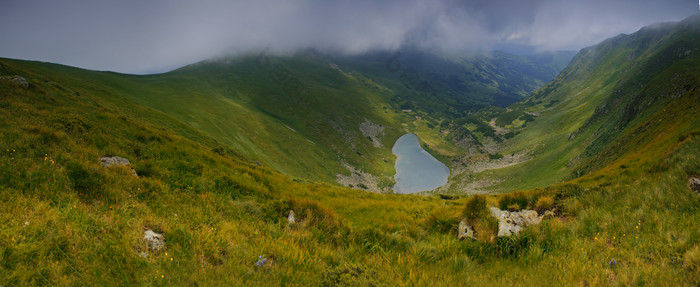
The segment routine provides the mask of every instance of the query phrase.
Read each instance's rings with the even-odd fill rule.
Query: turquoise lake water
[[[422,191],[431,190],[446,184],[450,172],[448,167],[436,159],[421,147],[416,135],[412,134],[405,134],[398,139],[391,151],[398,157],[395,164],[396,173],[395,177],[396,183],[393,190],[397,193],[413,193]]]

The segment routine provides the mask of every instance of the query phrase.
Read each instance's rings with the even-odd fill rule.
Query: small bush
[[[565,198],[574,196],[578,196],[584,192],[583,188],[575,184],[566,184],[558,188],[557,198]]]
[[[466,202],[465,207],[463,211],[463,215],[465,219],[470,222],[483,217],[488,216],[489,212],[487,208],[485,199],[479,195],[475,195]]]
[[[424,223],[425,229],[431,231],[441,233],[448,233],[454,231],[459,223],[460,219],[447,209],[439,209],[433,212],[425,219]]]
[[[292,199],[290,203],[297,217],[297,220],[304,222],[305,221],[307,225],[313,226],[327,232],[334,232],[340,227],[340,223],[335,212],[319,204],[317,201],[308,199]]]
[[[293,208],[291,201],[283,199],[276,200],[271,200],[267,201],[263,208],[267,218],[271,222],[276,222],[281,219],[287,220],[286,219],[290,212]]]
[[[492,242],[495,240],[498,230],[498,220],[491,216],[484,198],[478,195],[475,195],[468,200],[463,211],[463,215],[469,225],[471,226],[475,233],[477,240],[484,242]]]
[[[489,159],[493,160],[500,159],[504,157],[502,154],[497,153],[495,154],[489,154]]]
[[[528,204],[528,200],[526,196],[522,193],[514,193],[503,195],[499,201],[499,208],[503,210],[518,211],[527,208]]]
[[[541,213],[554,207],[555,203],[555,201],[553,197],[549,196],[542,196],[537,199],[537,200],[535,204],[535,209],[540,213]]]
[[[380,284],[376,280],[376,274],[363,265],[345,264],[343,266],[329,267],[324,271],[323,276],[322,286],[377,286]]]
[[[694,271],[700,271],[700,245],[696,245],[686,251],[683,257],[684,265],[684,267]]]

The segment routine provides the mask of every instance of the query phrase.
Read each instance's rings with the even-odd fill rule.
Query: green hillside
[[[558,77],[523,101],[512,105],[505,111],[490,113],[482,112],[484,118],[497,118],[496,122],[515,135],[498,152],[502,155],[523,155],[523,162],[506,168],[489,170],[476,174],[460,175],[465,178],[486,180],[495,183],[485,190],[515,191],[540,187],[575,178],[609,166],[614,167],[644,166],[656,162],[683,138],[700,131],[696,97],[697,87],[700,82],[700,54],[693,52],[699,46],[700,20],[692,17],[680,23],[652,25],[630,35],[621,35],[581,51]]]
[[[418,106],[409,113],[396,106],[397,82],[314,54],[280,57],[260,55],[203,62],[165,74],[142,76],[89,71],[54,64],[0,59],[0,274],[0,286],[47,285],[151,285],[164,286],[255,285],[354,286],[497,285],[606,285],[695,286],[700,284],[700,196],[690,188],[689,179],[700,174],[699,49],[700,18],[694,16],[682,22],[648,27],[632,35],[622,35],[581,51],[557,78],[524,100],[505,108],[488,107],[462,115],[450,115]],[[390,145],[406,129],[418,133],[431,152],[454,166],[464,166],[444,191],[457,194],[433,196],[380,194],[335,185],[336,172],[350,174],[341,161],[386,178],[394,174]],[[497,237],[498,224],[486,208],[531,209],[550,216],[513,237]],[[467,197],[458,186],[482,179],[487,190],[514,192]],[[100,157],[117,156],[128,159],[137,175],[128,167],[103,167]],[[143,238],[147,229],[164,235],[164,249],[151,248]],[[457,240],[457,228],[462,219],[474,227],[475,239]],[[376,127],[366,121],[384,126],[384,136],[367,138],[359,128]],[[517,155],[523,160],[504,168],[489,168]],[[486,167],[475,173],[472,160],[480,158]],[[287,223],[290,209],[296,213],[295,224]],[[9,77],[22,76],[27,83]]]
[[[341,161],[383,178],[384,186],[391,186],[390,178],[393,174],[393,156],[389,148],[395,139],[402,134],[392,112],[382,100],[386,92],[369,87],[361,81],[332,69],[327,64],[302,57],[283,59],[266,57],[267,64],[249,56],[232,61],[202,63],[164,74],[143,76],[87,71],[61,66],[39,63],[23,63],[19,65],[27,68],[27,78],[44,77],[68,87],[75,93],[95,95],[116,104],[127,101],[165,113],[174,120],[195,130],[216,141],[220,148],[231,150],[261,164],[290,175],[334,183],[337,173],[350,173],[340,165]],[[385,126],[384,133],[376,138],[383,148],[374,147],[360,129],[360,125],[366,121]],[[295,67],[295,71],[289,70],[288,66]],[[135,115],[142,118],[148,115]]]
[[[573,52],[544,53],[525,56],[512,55],[504,52],[481,53],[463,56],[443,55],[412,50],[399,52],[378,52],[354,57],[334,58],[341,64],[352,67],[373,80],[392,89],[395,93],[390,102],[401,109],[411,109],[426,112],[435,117],[452,118],[466,115],[488,105],[506,106],[520,100],[555,77],[566,66],[573,56]]]

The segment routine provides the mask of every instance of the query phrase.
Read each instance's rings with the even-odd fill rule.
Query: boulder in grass
[[[164,235],[159,233],[154,232],[153,230],[148,229],[144,231],[144,237],[143,237],[147,244],[150,251],[159,251],[165,248],[165,242]]]
[[[290,210],[290,212],[287,218],[289,226],[290,225],[295,224],[296,220],[295,218],[295,214],[293,210]]]
[[[474,235],[474,231],[472,229],[464,219],[459,223],[458,232],[458,238],[459,240],[467,238],[475,239]]]
[[[13,82],[25,88],[29,88],[29,84],[27,80],[23,77],[19,76],[3,76],[5,77],[0,77],[0,79],[1,79]]]
[[[700,194],[700,178],[694,176],[689,178],[688,183],[689,188],[690,188],[697,193]]]
[[[499,223],[498,232],[498,237],[506,237],[517,234],[522,231],[524,227],[540,223],[542,219],[535,210],[524,210],[513,212],[505,210],[501,210],[495,207],[491,207],[490,210],[491,215],[497,219]]]
[[[138,176],[136,172],[131,165],[128,159],[116,156],[111,156],[107,157],[102,157],[99,159],[101,163],[104,167],[108,168],[112,166],[127,166],[131,168],[131,171],[134,176]]]

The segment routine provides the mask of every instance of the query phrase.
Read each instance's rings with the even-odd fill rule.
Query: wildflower
[[[613,257],[609,263],[609,265],[612,269],[613,266],[617,264],[617,262]]]
[[[255,264],[255,266],[262,267],[266,261],[267,259],[262,257],[262,254],[261,256],[260,254],[259,259]]]
[[[23,227],[23,228],[27,227],[30,223],[30,221],[25,221]]]

